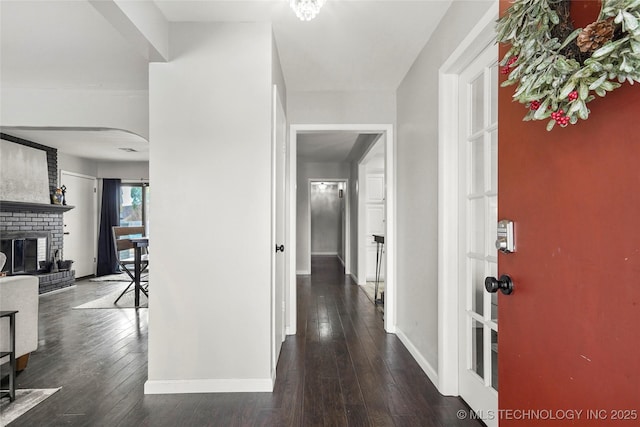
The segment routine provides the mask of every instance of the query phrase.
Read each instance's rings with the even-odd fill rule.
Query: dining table
[[[140,305],[141,276],[142,272],[142,249],[149,247],[149,240],[148,236],[146,237],[134,237],[129,239],[133,245],[134,251],[134,305],[137,309]]]

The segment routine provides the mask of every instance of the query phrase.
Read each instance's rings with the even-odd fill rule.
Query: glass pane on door
[[[491,379],[491,385],[497,392],[498,388],[498,336],[497,331],[491,329],[491,370],[492,374]]]
[[[482,323],[472,319],[471,337],[472,343],[472,370],[478,375],[483,379],[485,374],[484,369],[484,345],[483,332],[484,328]]]
[[[471,134],[474,134],[479,131],[484,127],[484,120],[485,102],[484,91],[485,79],[483,74],[475,79],[471,84],[471,104],[472,108],[471,113]]]
[[[472,311],[473,311],[481,316],[484,314],[484,298],[485,290],[484,286],[485,272],[485,260],[474,260],[476,259],[470,261],[471,267],[471,281],[473,289],[471,293],[472,303]]]
[[[482,194],[484,191],[484,173],[485,169],[484,150],[484,138],[481,136],[478,138],[471,140],[470,145],[471,156],[470,161],[470,167],[471,171],[470,178],[470,192],[473,194]]]

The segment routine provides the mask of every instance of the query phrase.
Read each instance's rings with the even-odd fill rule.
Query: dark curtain
[[[121,179],[103,179],[102,203],[98,245],[97,269],[96,276],[100,276],[119,273],[119,265],[115,250],[112,234],[112,227],[119,225],[120,192],[121,184]]]

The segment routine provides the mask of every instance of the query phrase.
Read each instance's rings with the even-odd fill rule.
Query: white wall
[[[119,178],[125,181],[145,181],[149,180],[149,162],[126,162],[104,161],[100,161],[97,166],[98,178]]]
[[[309,179],[349,179],[349,167],[347,163],[298,163],[297,168],[297,202],[296,241],[296,270],[298,274],[310,274],[311,268],[309,261],[310,234],[309,213]]]
[[[109,128],[127,130],[148,139],[148,92],[144,90],[100,90],[78,89],[48,89],[14,88],[3,82],[0,94],[0,108],[3,126]]]
[[[102,161],[83,158],[64,153],[58,152],[58,177],[61,170],[72,172],[100,178],[119,178],[125,181],[149,181],[149,162],[133,162],[111,161]]]
[[[275,39],[272,34],[272,83],[277,86],[281,102],[285,113],[287,112],[287,93],[286,86],[280,60],[278,49],[276,44]]]
[[[386,124],[395,123],[396,117],[396,104],[395,93],[391,91],[341,92],[288,92],[288,119],[291,124]]]
[[[150,280],[153,284],[149,305],[149,370],[145,393],[204,391],[269,391],[272,387],[270,367],[271,282],[271,129],[272,37],[270,23],[221,24],[180,23],[171,25],[170,39],[171,63],[150,65],[150,176],[154,193],[151,230],[154,261]]]
[[[59,152],[58,150],[58,179],[62,170],[90,176],[97,177],[98,165],[98,161],[83,158]]]
[[[397,329],[420,354],[433,371],[437,373],[438,337],[437,331],[438,307],[438,261],[437,257],[438,215],[438,70],[493,2],[475,1],[457,1],[452,3],[444,18],[402,82],[397,92],[397,243]]]

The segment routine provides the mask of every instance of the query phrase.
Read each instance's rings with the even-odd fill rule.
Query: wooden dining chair
[[[134,246],[130,239],[133,237],[145,236],[145,226],[112,226],[112,233],[116,255],[120,268],[128,275],[131,280],[127,287],[123,291],[115,301],[114,304],[118,302],[122,297],[131,287],[135,282],[135,257],[130,253]],[[148,253],[142,253],[141,273],[148,269],[149,259]],[[148,291],[147,287],[141,286],[140,290],[148,297]],[[130,251],[126,256],[121,256],[121,251]]]

